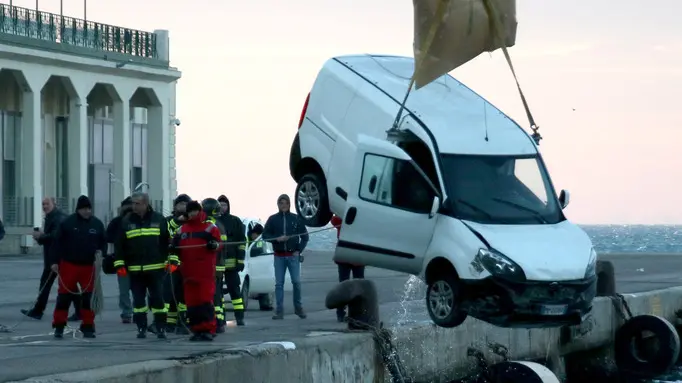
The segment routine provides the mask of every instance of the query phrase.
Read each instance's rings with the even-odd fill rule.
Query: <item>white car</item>
[[[456,327],[469,315],[503,327],[547,327],[579,323],[591,309],[596,292],[596,254],[586,233],[567,219],[562,210],[570,203],[568,191],[556,192],[534,138],[489,102],[447,74],[410,94],[399,119],[397,117],[414,71],[414,59],[405,57],[360,55],[332,58],[322,68],[304,105],[290,156],[290,172],[297,185],[295,207],[307,226],[320,227],[328,224],[333,212],[344,220],[333,259],[419,275],[428,284],[426,303],[432,321],[441,327]]]
[[[274,263],[274,256],[272,244],[263,240],[261,235],[256,240],[250,241],[245,251],[245,267],[243,271],[239,273],[241,281],[241,289],[245,310],[248,309],[250,299],[258,300],[260,310],[269,311],[273,309],[274,301],[275,282]],[[245,236],[248,238],[249,231],[258,224],[265,226],[260,220],[251,218],[242,219],[245,229]],[[292,291],[292,287],[288,273],[285,278],[284,291]],[[225,302],[231,302],[226,285],[224,285],[223,289],[226,295]]]

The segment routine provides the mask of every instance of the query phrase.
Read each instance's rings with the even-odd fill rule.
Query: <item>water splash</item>
[[[414,317],[415,310],[413,310],[415,301],[419,301],[425,299],[426,286],[421,279],[415,276],[410,276],[404,286],[404,290],[400,300],[400,307],[397,314],[396,326],[404,326],[408,324],[412,324],[416,322]]]

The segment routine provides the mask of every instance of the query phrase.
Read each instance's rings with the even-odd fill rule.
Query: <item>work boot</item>
[[[165,328],[161,326],[159,326],[159,330],[156,334],[158,339],[167,339]]]
[[[81,323],[80,330],[82,333],[84,338],[95,338],[95,330],[94,325],[90,325],[82,324]]]
[[[238,310],[240,311],[235,311],[235,316],[236,324],[239,326],[243,326],[245,325],[244,318],[244,311],[242,310]]]
[[[155,334],[159,331],[157,324],[154,322],[148,326],[147,329],[148,332]]]
[[[180,325],[170,324],[166,324],[165,329],[166,333],[175,333],[178,326]]]
[[[137,333],[137,337],[138,339],[142,339],[146,338],[146,334],[147,330],[146,328],[138,328]]]
[[[54,328],[54,337],[57,339],[62,339],[63,337],[64,331],[64,327],[59,326]]]
[[[296,308],[295,310],[295,314],[301,319],[306,319],[307,317],[306,313],[304,312],[303,308]]]
[[[34,309],[27,310],[25,309],[20,309],[21,313],[26,316],[37,320],[41,320],[43,315],[44,314],[34,311]]]
[[[213,341],[214,336],[212,334],[205,332],[207,333],[201,333],[200,336],[200,340],[203,341]]]
[[[223,324],[218,324],[216,327],[216,333],[225,333],[226,329],[226,326]]]
[[[132,322],[132,317],[121,317],[121,322],[124,324],[131,324]]]
[[[274,320],[283,320],[284,318],[284,316],[282,312],[278,312],[271,318]]]
[[[95,332],[91,330],[84,330],[83,332],[82,330],[83,336],[84,338],[88,338],[92,339],[96,338]]]

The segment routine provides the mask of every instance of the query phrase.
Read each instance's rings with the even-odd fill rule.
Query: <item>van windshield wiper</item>
[[[488,219],[493,220],[493,216],[490,213],[483,209],[471,203],[461,199],[457,199],[456,198],[455,203],[460,203],[481,214],[485,215]]]
[[[542,223],[548,224],[549,223],[544,217],[541,213],[533,209],[516,203],[508,200],[497,198],[490,198],[493,200],[497,202],[505,204],[509,206],[515,207],[518,209],[531,213],[533,216],[535,218]]]

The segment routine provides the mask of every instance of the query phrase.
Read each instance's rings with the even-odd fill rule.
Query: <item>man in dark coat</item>
[[[47,304],[52,287],[57,275],[51,270],[50,257],[56,233],[59,226],[66,216],[56,205],[56,199],[52,197],[45,197],[42,202],[42,208],[45,215],[44,226],[42,230],[34,230],[33,235],[34,240],[43,248],[44,268],[40,279],[39,294],[34,306],[30,309],[21,309],[22,314],[35,319],[40,320],[42,317]],[[73,304],[75,312],[69,319],[69,321],[79,321],[80,296],[73,296]]]

